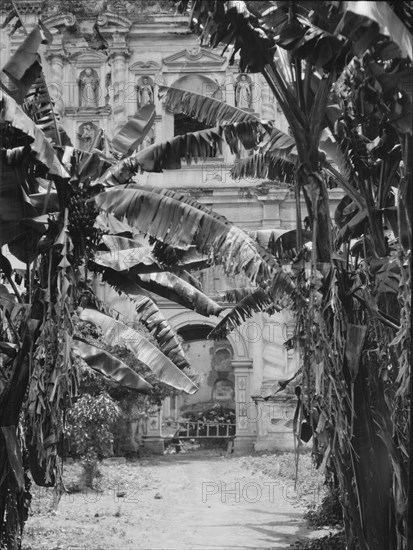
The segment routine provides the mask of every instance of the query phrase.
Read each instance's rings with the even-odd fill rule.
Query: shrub
[[[299,541],[289,546],[295,550],[346,550],[347,548],[345,540],[345,536],[344,531],[332,534],[331,532],[329,535],[314,539],[308,539]]]
[[[112,446],[114,437],[111,429],[121,414],[120,408],[111,398],[107,393],[101,393],[100,395],[94,396],[84,393],[76,402],[69,411],[67,415],[67,434],[74,452],[82,458],[83,474],[83,481],[86,486],[92,487],[94,478],[99,475],[98,466],[98,460],[111,455],[112,451]]]
[[[231,409],[222,406],[218,404],[214,404],[209,410],[196,413],[184,413],[188,420],[194,423],[192,436],[196,433],[196,423],[200,423],[200,435],[207,435],[207,428],[202,428],[202,423],[235,424],[236,420],[235,412]],[[228,434],[229,436],[235,435],[235,429],[232,425],[227,432],[227,428],[224,426],[220,427],[219,431],[212,426],[210,429],[209,433],[211,437]]]
[[[308,520],[311,527],[320,528],[328,526],[343,525],[343,512],[339,497],[340,493],[338,487],[329,485],[327,493],[317,508],[308,510],[304,515],[304,518]]]

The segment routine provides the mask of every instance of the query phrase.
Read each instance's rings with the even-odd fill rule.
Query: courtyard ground
[[[98,491],[84,491],[62,496],[57,513],[52,510],[53,492],[33,486],[32,513],[26,525],[23,550],[239,550],[291,548],[292,544],[303,536],[320,536],[323,532],[310,533],[302,516],[309,503],[318,503],[322,495],[322,476],[311,468],[309,455],[301,457],[299,483],[294,489],[294,458],[292,453],[273,455],[238,457],[221,455],[217,452],[194,453],[148,457],[134,462],[104,461]],[[69,487],[78,480],[81,469],[78,463],[65,465],[65,482]]]

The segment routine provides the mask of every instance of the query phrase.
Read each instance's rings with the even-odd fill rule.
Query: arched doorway
[[[206,338],[212,327],[199,324],[191,324],[183,327],[177,331],[183,340],[183,348],[191,364],[198,375],[197,383],[200,390],[195,395],[180,394],[176,404],[180,416],[187,416],[210,410],[213,406],[220,406],[224,409],[235,411],[235,398],[234,373],[232,367],[234,352],[230,342],[226,339],[215,341]]]

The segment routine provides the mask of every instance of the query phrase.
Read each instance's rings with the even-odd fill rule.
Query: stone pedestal
[[[261,397],[254,397],[256,407],[256,411],[258,431],[254,446],[254,451],[261,451],[265,450],[276,451],[288,451],[294,449],[293,421],[296,404],[296,399],[293,397],[278,397],[276,396],[266,401]]]
[[[234,442],[234,454],[247,454],[253,451],[253,447],[256,428],[256,419],[250,413],[252,408],[254,408],[254,403],[251,399],[251,389],[252,361],[251,359],[240,361],[232,361],[232,367],[234,371],[235,383],[236,419],[236,436]]]
[[[147,432],[143,438],[144,449],[154,454],[164,454],[164,441],[162,437],[161,430],[161,407],[159,407],[151,414],[147,421]]]

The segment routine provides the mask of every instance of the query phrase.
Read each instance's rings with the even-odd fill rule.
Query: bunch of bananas
[[[68,227],[74,248],[73,253],[75,263],[80,263],[82,258],[90,253],[97,241],[99,235],[97,230],[94,226],[98,211],[94,202],[90,200],[90,194],[88,188],[72,187],[69,203],[69,213],[68,217],[69,223]]]

